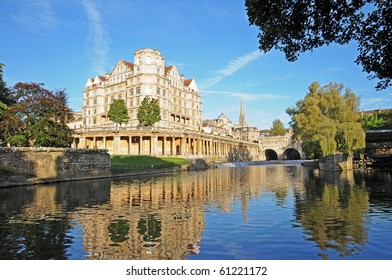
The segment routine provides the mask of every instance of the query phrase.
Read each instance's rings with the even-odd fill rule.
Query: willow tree
[[[316,81],[310,85],[309,90],[304,99],[299,100],[294,108],[289,108],[285,111],[292,117],[291,125],[293,129],[294,137],[302,140],[304,151],[309,155],[315,157],[320,156],[325,156],[337,153],[347,153],[351,154],[355,151],[365,147],[365,132],[361,124],[361,120],[359,112],[359,99],[350,89],[346,89],[343,94],[344,86],[341,84],[331,83],[325,86],[321,86]]]

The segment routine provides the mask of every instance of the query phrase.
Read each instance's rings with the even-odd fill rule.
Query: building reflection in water
[[[295,216],[292,227],[302,227],[304,239],[317,244],[321,251],[319,255],[323,258],[328,258],[331,249],[343,256],[354,255],[367,240],[366,213],[369,206],[369,195],[363,178],[354,178],[353,174],[321,173],[298,166],[271,165],[242,168],[213,169],[203,172],[186,172],[166,176],[131,179],[84,181],[58,184],[54,186],[42,186],[0,190],[0,217],[1,221],[0,252],[0,259],[61,259],[72,258],[69,248],[73,246],[75,237],[73,231],[76,225],[81,228],[82,250],[85,255],[79,258],[96,259],[185,259],[192,254],[198,254],[203,251],[202,239],[206,224],[205,215],[206,211],[219,211],[230,214],[237,202],[241,205],[243,222],[247,223],[249,206],[254,199],[259,199],[266,193],[275,195],[276,207],[284,206],[288,199],[293,199]],[[358,179],[360,183],[354,183]]]

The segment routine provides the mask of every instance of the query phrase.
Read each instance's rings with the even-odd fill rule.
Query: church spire
[[[241,106],[239,120],[239,126],[243,127],[247,127],[246,117],[245,114],[242,99],[241,102]]]

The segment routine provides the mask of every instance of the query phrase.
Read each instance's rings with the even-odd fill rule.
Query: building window
[[[111,103],[115,102],[114,101],[114,96],[111,96]]]
[[[97,105],[97,98],[94,98],[94,105]]]
[[[160,89],[161,88],[157,87],[157,94],[160,95]]]
[[[121,100],[122,98],[122,94],[118,94],[118,99]]]
[[[132,87],[130,90],[130,95],[133,96],[134,92]]]
[[[140,87],[136,87],[136,94],[140,94]]]

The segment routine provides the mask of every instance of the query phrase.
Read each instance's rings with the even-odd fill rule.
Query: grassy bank
[[[180,158],[164,158],[144,156],[117,155],[112,155],[111,160],[112,172],[119,172],[137,170],[146,170],[166,168],[175,167],[179,167],[189,165],[189,163],[186,159]]]

